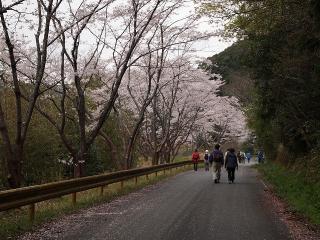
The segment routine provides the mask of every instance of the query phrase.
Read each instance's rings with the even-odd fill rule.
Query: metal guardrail
[[[158,165],[154,166],[133,169],[98,175],[61,181],[45,184],[37,185],[10,190],[0,191],[0,211],[4,211],[24,206],[30,205],[29,210],[30,220],[33,221],[35,213],[35,203],[51,199],[70,194],[72,194],[72,201],[74,205],[76,202],[76,193],[94,188],[101,187],[101,191],[103,194],[103,187],[112,183],[121,182],[121,187],[123,187],[123,181],[134,178],[137,184],[137,177],[150,174],[169,169],[176,168],[192,164],[192,161],[184,161],[175,163]]]

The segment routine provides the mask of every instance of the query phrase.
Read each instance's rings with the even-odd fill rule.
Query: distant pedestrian
[[[245,164],[245,153],[240,151],[239,150],[239,155],[238,162],[241,163]]]
[[[194,165],[194,171],[197,171],[198,167],[198,163],[200,158],[200,155],[197,149],[195,149],[195,150],[192,154],[192,161]]]
[[[209,171],[209,151],[207,150],[205,150],[204,159],[205,171]]]
[[[263,163],[264,161],[264,155],[262,150],[260,150],[257,155],[258,164],[259,163]]]
[[[235,178],[235,169],[239,170],[238,169],[238,162],[237,157],[233,148],[232,147],[226,157],[225,162],[225,167],[228,172],[228,180],[229,184],[234,182]]]
[[[238,159],[239,163],[241,163],[245,164],[246,161],[244,160],[246,160],[245,153],[240,151],[240,158]]]
[[[246,156],[248,163],[250,163],[251,158],[251,154],[252,153],[248,152],[247,151]]]
[[[221,169],[223,165],[224,162],[223,155],[222,151],[220,149],[220,145],[218,144],[216,144],[214,149],[212,153],[210,154],[209,161],[211,163],[212,175],[213,179],[215,183],[219,183],[220,181],[221,173]]]
[[[237,154],[238,155],[236,155],[239,162],[240,164],[241,162],[241,154],[239,150]]]

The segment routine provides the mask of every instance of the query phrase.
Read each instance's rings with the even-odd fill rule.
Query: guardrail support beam
[[[150,175],[146,174],[146,180],[149,180],[149,176]]]
[[[121,189],[123,189],[124,185],[124,181],[121,181]]]
[[[138,177],[136,175],[135,177],[135,185],[137,185],[138,181]]]

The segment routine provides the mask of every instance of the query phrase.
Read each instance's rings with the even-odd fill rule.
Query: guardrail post
[[[121,189],[123,189],[124,185],[124,181],[122,179],[121,184]]]
[[[104,191],[104,186],[101,186],[100,189],[100,196],[102,196]]]
[[[77,193],[75,192],[73,193],[72,194],[72,205],[75,206],[76,204]]]
[[[166,173],[166,169],[164,169],[163,171],[164,175]]]
[[[136,175],[135,177],[135,185],[137,185],[138,181],[138,177]]]
[[[155,173],[156,178],[158,174],[157,175],[157,170]]]
[[[147,173],[146,176],[146,180],[149,180],[149,177]]]
[[[29,219],[31,223],[33,223],[35,218],[35,203],[33,203],[29,205]]]

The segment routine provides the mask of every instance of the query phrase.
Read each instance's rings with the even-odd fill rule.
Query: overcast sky
[[[225,39],[221,37],[211,37],[210,39],[195,42],[193,47],[195,51],[195,55],[196,55],[200,58],[206,58],[223,51],[223,50],[232,45],[235,41],[235,39]],[[206,17],[202,17],[200,21],[199,27],[200,28],[196,29],[202,32],[212,33],[219,32],[223,31],[223,22],[218,19],[214,19],[214,24],[212,20],[210,24],[210,19]],[[191,13],[196,14],[195,5],[194,6],[194,1],[187,1],[186,5],[184,10],[180,11],[179,17],[186,15]]]
[[[196,55],[203,58],[210,57],[213,55],[223,51],[226,48],[232,45],[233,41],[232,40],[228,40],[228,41],[219,37],[211,37],[210,39],[206,40],[200,41],[194,44],[194,48],[196,51]]]

